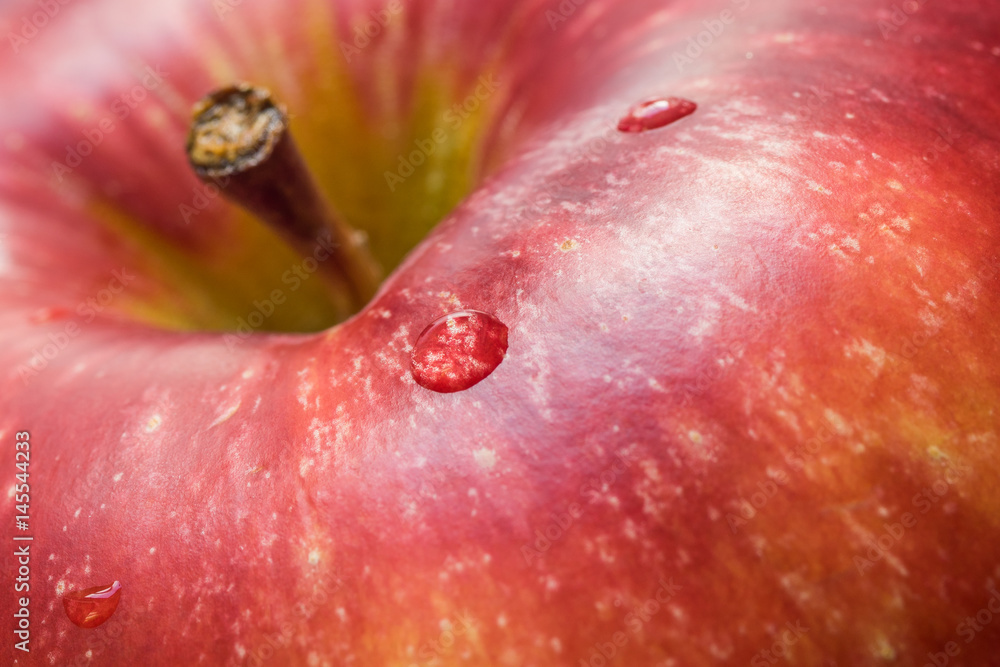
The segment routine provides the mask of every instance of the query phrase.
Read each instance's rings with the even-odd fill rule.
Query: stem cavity
[[[309,171],[289,132],[287,112],[266,89],[240,84],[215,91],[196,104],[187,144],[187,153],[191,166],[202,181],[216,184],[227,198],[246,209],[277,231],[305,256],[313,256],[318,246],[328,252],[329,258],[320,263],[321,270],[338,291],[347,293],[353,312],[360,310],[375,294],[381,278],[380,268],[370,254],[360,233],[354,231],[334,213]]]

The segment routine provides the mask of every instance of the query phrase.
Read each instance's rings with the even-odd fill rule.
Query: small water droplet
[[[618,130],[624,132],[639,132],[659,128],[669,124],[694,112],[697,107],[695,103],[682,98],[673,97],[649,99],[636,105],[619,121]]]
[[[419,335],[411,355],[412,375],[416,382],[423,387],[441,393],[452,393],[470,388],[490,375],[503,360],[508,347],[508,328],[493,316],[479,311],[467,310],[449,314],[434,321]]]
[[[114,613],[119,603],[121,590],[121,584],[116,580],[111,586],[98,586],[68,593],[63,598],[63,604],[67,615],[74,624],[82,628],[91,629],[99,626],[109,619]]]

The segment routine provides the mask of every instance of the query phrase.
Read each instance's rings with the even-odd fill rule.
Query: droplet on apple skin
[[[474,310],[453,312],[429,324],[418,337],[411,355],[411,370],[414,380],[422,387],[440,393],[451,393],[466,390],[480,382],[492,373],[504,359],[508,346],[508,327],[490,314]]]
[[[632,107],[624,117],[619,121],[618,130],[622,132],[641,132],[662,127],[693,113],[697,107],[695,103],[685,99],[676,97],[648,99]]]
[[[63,604],[67,615],[74,624],[82,628],[91,629],[99,626],[109,619],[114,613],[119,603],[122,588],[120,582],[116,581],[109,586],[99,586],[71,592],[64,595]]]

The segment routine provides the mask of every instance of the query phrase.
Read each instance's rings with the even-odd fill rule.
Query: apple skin
[[[31,655],[16,652],[6,631],[0,647],[19,664],[546,665],[612,664],[629,665],[925,665],[1000,665],[1000,622],[989,606],[999,581],[1000,189],[998,6],[986,2],[924,3],[896,27],[889,8],[870,3],[716,3],[589,0],[552,31],[546,16],[558,4],[496,1],[456,5],[414,1],[401,22],[346,69],[376,128],[385,121],[377,83],[407,92],[423,66],[458,72],[449,103],[464,98],[490,66],[505,85],[484,128],[482,158],[470,167],[491,174],[392,274],[371,304],[350,321],[315,335],[257,334],[236,342],[218,333],[165,331],[146,324],[168,309],[170,323],[205,322],[193,298],[174,305],[163,295],[177,286],[142,262],[146,255],[104,225],[109,208],[138,218],[181,255],[214,263],[223,245],[264,246],[266,238],[218,202],[191,227],[175,221],[194,184],[181,156],[186,108],[208,89],[240,76],[275,81],[310,68],[318,28],[297,3],[245,4],[223,18],[190,3],[138,10],[123,28],[122,3],[79,3],[62,11],[108,25],[109,43],[67,21],[53,26],[0,71],[1,110],[0,213],[6,247],[0,353],[0,435],[31,432]],[[435,394],[415,385],[409,373],[409,348],[429,321],[462,308],[491,312],[509,327],[508,357],[481,383],[461,393]],[[116,49],[142,62],[170,62],[171,81],[74,174],[73,188],[52,185],[50,164],[88,123],[65,112],[80,100],[105,109],[124,81]],[[652,95],[682,96],[699,104],[695,114],[659,130],[627,135],[609,131],[629,106]],[[63,614],[60,593],[118,581],[124,586],[116,616],[95,631],[75,628]],[[75,310],[123,266],[137,276],[125,295],[90,323]],[[25,384],[17,369],[71,322],[80,333]],[[674,58],[725,9],[736,17],[689,63]],[[246,46],[272,33],[290,43],[286,69]],[[350,19],[377,6],[342,1],[329,29],[350,36]],[[375,145],[370,170],[378,175],[397,157]],[[10,620],[15,596],[7,593],[0,610]],[[3,505],[4,524],[13,526],[13,501]],[[296,101],[294,85],[273,87]]]

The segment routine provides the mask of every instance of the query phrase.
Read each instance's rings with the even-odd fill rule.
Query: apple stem
[[[326,277],[338,288],[347,290],[355,312],[363,307],[376,292],[381,278],[381,269],[368,250],[364,235],[354,230],[335,214],[312,177],[289,132],[287,114],[266,89],[240,84],[214,91],[195,106],[187,147],[188,158],[195,172],[202,181],[215,184],[228,198],[257,216],[283,236],[304,255],[314,258]]]

